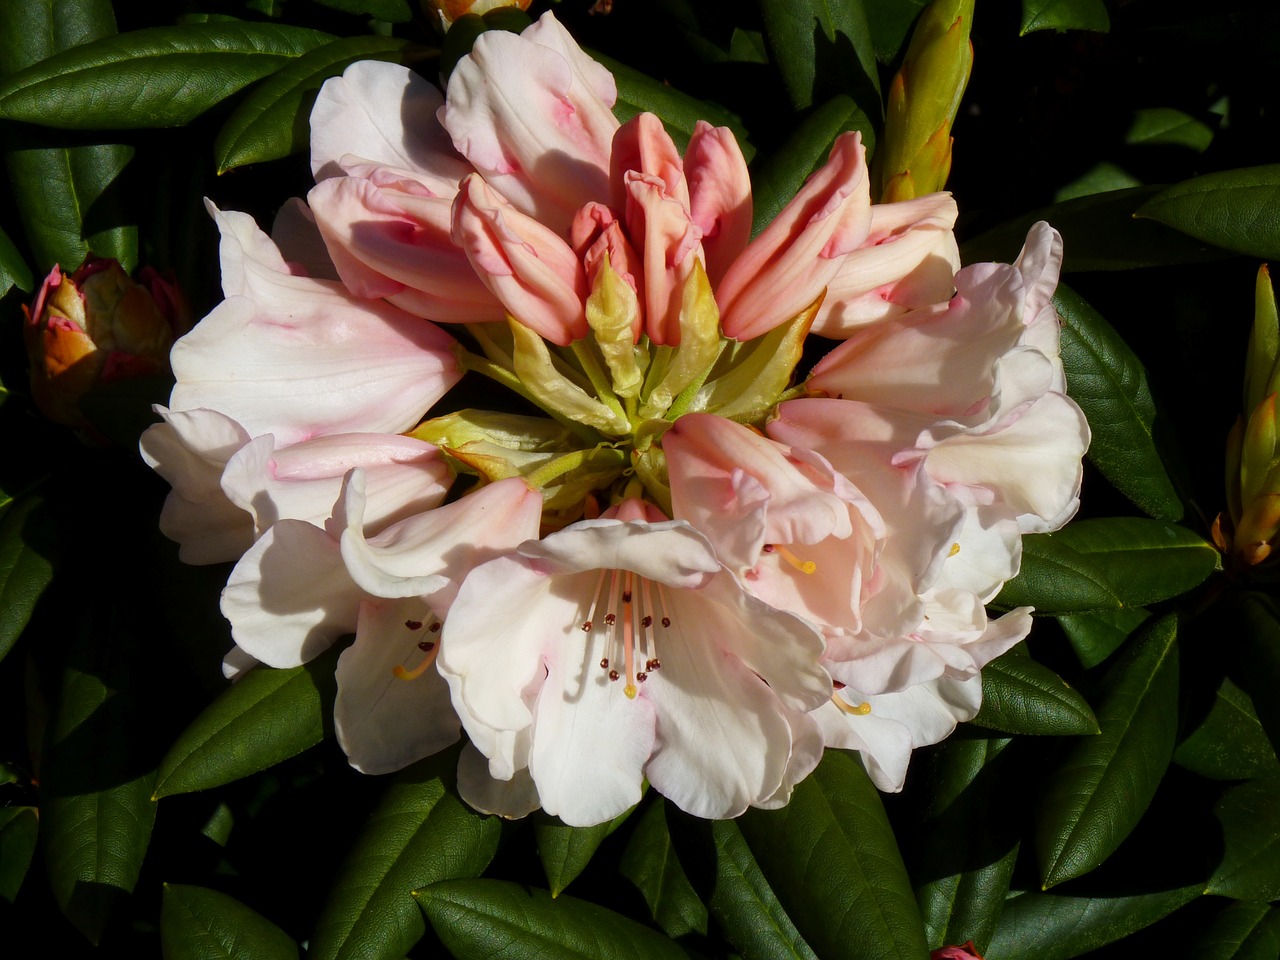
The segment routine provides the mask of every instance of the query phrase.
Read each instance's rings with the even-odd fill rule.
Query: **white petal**
[[[468,742],[463,748],[458,764],[457,779],[459,793],[463,800],[479,812],[496,815],[509,819],[518,819],[538,809],[540,805],[535,785],[527,769],[517,770],[509,780],[496,779],[489,774],[487,758]]]

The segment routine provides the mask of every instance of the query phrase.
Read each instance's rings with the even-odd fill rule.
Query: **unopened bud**
[[[934,951],[930,954],[930,960],[983,960],[982,956],[978,953],[972,939],[963,946],[947,946]]]

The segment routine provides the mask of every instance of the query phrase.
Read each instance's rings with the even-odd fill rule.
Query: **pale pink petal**
[[[665,196],[678,202],[687,210],[689,206],[689,188],[685,178],[682,159],[673,141],[656,115],[647,112],[638,114],[617,130],[612,141],[610,164],[611,201],[616,209],[623,209],[627,202],[626,173],[633,172],[656,178]]]
[[[835,143],[827,163],[812,175],[797,195],[729,267],[716,291],[725,335],[741,340],[752,339],[795,317],[820,296],[839,270],[842,259],[864,241],[870,228],[869,185],[860,134],[843,134]]]
[[[514,318],[545,338],[563,346],[586,335],[585,301],[588,291],[585,273],[577,256],[564,240],[538,221],[520,212],[486,184],[478,175],[465,179],[453,206],[452,240],[465,254],[475,272]]]
[[[297,197],[288,199],[278,210],[272,226],[271,238],[283,257],[291,274],[335,281],[339,278],[316,223],[314,214],[303,200]]]
[[[686,204],[668,195],[662,181],[654,176],[629,172],[625,175],[626,217],[629,235],[637,245],[643,265],[643,314],[646,331],[654,343],[676,345],[680,340],[680,313],[685,284],[697,261],[701,261],[700,231],[690,220]]]
[[[815,719],[816,712],[802,713],[784,710],[784,714],[790,726],[792,739],[791,752],[781,783],[773,795],[753,805],[763,809],[779,809],[788,803],[795,786],[813,771],[822,758],[824,750],[824,739],[822,729]]]
[[[479,812],[496,815],[508,819],[522,818],[540,807],[536,786],[526,768],[517,770],[509,780],[497,780],[490,774],[487,758],[469,742],[464,745],[458,764],[457,779],[459,794],[466,803]]]
[[[832,703],[818,709],[812,715],[823,731],[825,744],[829,747],[856,751],[873,784],[882,792],[899,792],[903,787],[912,750],[911,732],[905,725],[873,713],[863,716],[849,716]]]
[[[610,147],[618,123],[611,110],[616,94],[611,74],[584,54],[549,12],[519,37],[503,31],[487,31],[478,38],[469,56],[463,57],[450,76],[446,100],[439,117],[460,153],[498,190],[519,209],[564,236],[575,212],[588,201],[607,202]]]
[[[729,267],[745,249],[750,239],[753,211],[750,179],[746,163],[736,138],[728,128],[717,128],[699,120],[684,157],[685,174],[688,182],[690,217],[701,232],[708,278],[714,287],[718,286]]]

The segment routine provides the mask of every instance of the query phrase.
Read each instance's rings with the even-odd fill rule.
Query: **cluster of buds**
[[[91,257],[69,277],[56,265],[43,283],[31,308],[25,308],[25,332],[33,400],[44,415],[55,422],[92,432],[79,404],[94,387],[120,380],[167,373],[170,346],[192,326],[191,311],[176,283],[148,267],[141,270],[139,283],[132,280],[116,260]]]
[[[1277,393],[1280,389],[1280,320],[1267,266],[1259,270],[1255,296],[1255,319],[1248,347],[1244,391],[1244,410],[1229,434],[1227,445],[1226,480],[1228,509],[1215,519],[1212,530],[1214,541],[1231,563],[1248,570],[1269,559],[1280,535],[1280,442],[1277,435]]]

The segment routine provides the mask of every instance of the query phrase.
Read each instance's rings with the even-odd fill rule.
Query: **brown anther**
[[[670,628],[671,622],[669,617],[664,616],[661,620],[661,623],[664,628]]]
[[[620,677],[620,673],[616,670],[610,670],[608,674],[610,681],[617,681]]]
[[[762,552],[768,554],[774,552],[774,545],[770,544],[765,544],[762,548]]]
[[[418,643],[417,646],[422,652],[429,652],[435,647],[435,643],[432,641],[423,640]]]
[[[429,632],[436,633],[440,631],[442,625],[440,621],[436,621],[431,624],[428,628]]]
[[[411,631],[415,631],[421,629],[423,625],[421,621],[409,619],[404,622],[405,627]]]
[[[653,621],[653,617],[647,615],[642,618],[642,628],[648,628],[652,625]]]
[[[584,632],[590,632],[593,626],[592,620],[585,620],[581,625],[581,630]]]
[[[623,602],[628,604],[632,602],[632,595],[630,591],[625,591],[622,596]]]
[[[661,664],[659,658],[652,658],[646,661],[646,670],[650,672],[655,671],[661,668]]]
[[[602,669],[608,669],[609,665],[609,659],[606,657],[601,659],[599,664]]]
[[[613,626],[616,622],[616,614],[610,613],[605,616],[605,621],[606,625]]]
[[[648,674],[644,672],[638,672],[636,675],[637,682],[642,683],[646,681]]]

